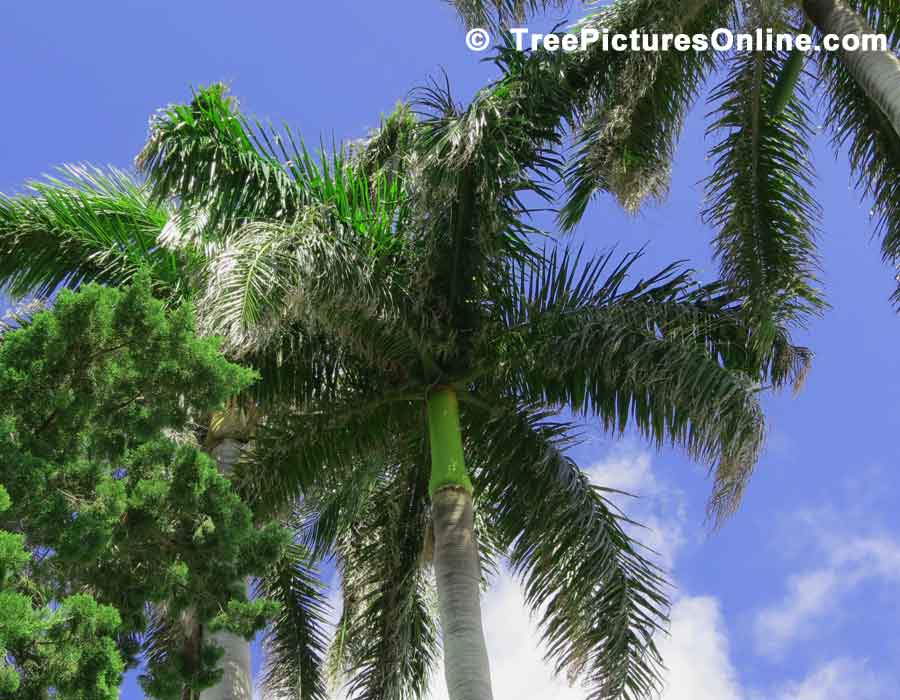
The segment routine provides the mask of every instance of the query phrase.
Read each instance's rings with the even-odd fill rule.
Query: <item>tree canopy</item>
[[[199,690],[215,682],[217,650],[208,644],[185,655],[182,641],[157,632],[178,615],[192,615],[203,623],[252,635],[277,608],[263,599],[250,601],[242,587],[224,585],[264,571],[278,559],[288,542],[279,524],[256,526],[250,509],[200,446],[192,425],[255,380],[253,372],[227,361],[219,352],[217,339],[197,337],[191,311],[185,306],[169,312],[152,294],[148,279],[143,275],[131,286],[116,290],[91,284],[76,292],[60,291],[51,310],[39,311],[2,335],[0,346],[0,476],[6,509],[0,516],[0,609],[0,643],[9,661],[0,671],[0,697],[43,698],[42,692],[51,687],[61,700],[115,698],[123,666],[136,664],[141,639],[155,630],[142,683],[150,694],[160,699],[179,698],[184,685]]]

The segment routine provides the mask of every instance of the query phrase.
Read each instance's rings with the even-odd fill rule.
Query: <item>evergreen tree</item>
[[[121,623],[118,613],[112,606],[98,604],[90,595],[76,594],[63,599],[54,606],[47,605],[47,590],[26,574],[33,561],[22,535],[0,530],[0,697],[4,700],[39,700],[45,697],[44,691],[52,686],[61,700],[116,700],[124,664],[116,646],[115,634]],[[5,489],[0,485],[0,515],[10,508],[10,499]]]
[[[254,373],[224,359],[214,339],[195,336],[192,315],[186,307],[167,312],[144,277],[123,290],[87,285],[78,292],[62,291],[50,311],[41,311],[1,337],[0,350],[0,480],[12,501],[0,518],[0,544],[0,644],[10,661],[0,672],[0,698],[43,698],[50,687],[61,700],[115,698],[124,663],[134,664],[141,637],[165,638],[158,628],[166,620],[189,614],[206,625],[252,636],[277,609],[264,600],[249,600],[243,587],[225,585],[261,573],[275,561],[287,542],[280,525],[256,527],[249,509],[186,427],[195,418],[218,408],[253,381]],[[162,647],[148,650],[148,672],[142,680],[147,692],[158,698],[180,698],[185,685],[192,694],[217,682],[219,649],[202,643],[192,655],[169,655]]]

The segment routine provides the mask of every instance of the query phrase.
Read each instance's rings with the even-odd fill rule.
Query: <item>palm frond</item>
[[[0,316],[0,342],[6,333],[22,327],[28,324],[33,316],[38,313],[47,309],[49,305],[47,300],[39,297],[25,300],[14,304]]]
[[[260,153],[255,145],[250,125],[237,111],[235,101],[228,97],[224,85],[215,85],[197,91],[189,104],[171,105],[157,113],[151,121],[150,137],[135,162],[147,176],[155,199],[165,202],[177,197],[186,211],[202,211],[209,219],[210,227],[217,228],[222,222],[239,217],[285,218],[297,211],[302,201],[302,191],[283,164]]]
[[[357,700],[400,700],[424,698],[437,658],[439,644],[432,583],[421,561],[429,516],[427,492],[428,462],[422,449],[422,459],[388,469],[380,483],[370,491],[360,518],[353,528],[341,537],[336,547],[345,601],[343,634],[338,640],[350,638],[354,641],[346,650],[345,665],[347,697]]]
[[[391,269],[374,255],[369,241],[341,229],[326,230],[310,210],[306,218],[291,225],[258,222],[247,224],[236,232],[218,254],[209,261],[206,288],[199,305],[199,322],[207,332],[223,336],[231,349],[239,353],[259,351],[284,327],[300,321],[311,335],[320,332],[345,340],[356,352],[376,365],[401,365],[419,355],[391,296],[391,276],[400,273],[398,268]]]
[[[298,506],[298,531],[316,559],[324,559],[334,555],[336,545],[346,537],[362,518],[373,490],[380,485],[384,485],[393,450],[385,449],[378,453],[360,455],[354,462],[352,468],[339,475],[332,474],[304,493],[303,503]]]
[[[611,192],[626,210],[635,212],[647,198],[662,200],[668,192],[672,159],[683,122],[705,79],[715,66],[716,52],[670,51],[613,52],[599,60],[589,55],[574,61],[569,69],[569,80],[586,83],[585,98],[575,152],[565,177],[569,196],[559,216],[563,227],[571,230],[582,217],[592,197],[599,192]],[[733,12],[733,2],[689,2],[687,6],[631,0],[606,6],[583,21],[580,26],[626,34],[635,28],[649,36],[661,32],[709,35],[716,28],[729,25]]]
[[[561,11],[567,11],[572,4],[572,0],[446,0],[454,7],[468,27],[499,27],[513,23],[525,21],[530,15],[556,10]]]
[[[244,392],[262,406],[274,405],[287,406],[298,409],[317,403],[333,404],[340,401],[344,388],[361,385],[364,381],[361,370],[354,366],[354,359],[344,348],[325,333],[309,331],[300,323],[291,323],[278,328],[261,348],[242,354],[242,361],[256,370],[260,378]]]
[[[895,47],[900,39],[900,14],[898,14],[896,0],[846,0],[846,4],[859,14],[863,15],[868,24],[877,32],[885,34],[888,38],[890,46]]]
[[[559,178],[562,165],[557,153],[562,136],[556,106],[563,99],[554,93],[562,90],[561,82],[535,78],[533,73],[550,73],[553,64],[532,63],[508,49],[499,60],[517,62],[519,69],[505,67],[502,79],[480,92],[466,109],[456,105],[446,84],[418,91],[416,105],[423,115],[418,143],[422,161],[410,190],[413,210],[411,223],[422,281],[413,281],[426,290],[424,302],[451,329],[465,329],[474,327],[474,306],[468,302],[480,294],[499,259],[530,257],[529,237],[540,232],[529,222],[531,210],[524,200],[530,195],[549,202],[553,195],[548,185]],[[541,94],[531,90],[536,85],[543,85]]]
[[[160,247],[156,241],[171,216],[165,209],[151,203],[146,189],[122,171],[70,165],[60,168],[59,176],[28,183],[26,193],[14,196],[0,195],[0,284],[17,296],[29,295],[48,296],[60,285],[74,287],[87,282],[126,284],[141,270],[149,269],[154,283],[167,289],[170,296],[183,293],[184,280],[190,272],[191,260]]]
[[[357,396],[347,393],[344,403],[324,406],[313,412],[272,411],[256,434],[255,446],[237,466],[237,478],[242,492],[255,509],[259,517],[292,509],[301,497],[337,487],[365,464],[376,463],[390,453],[392,437],[402,432],[419,415],[409,401]]]
[[[539,402],[599,417],[605,429],[622,431],[632,424],[643,436],[660,446],[666,443],[681,445],[693,457],[715,465],[715,490],[710,502],[710,513],[719,520],[735,509],[758,456],[763,440],[763,419],[757,395],[763,370],[776,374],[773,354],[761,357],[748,350],[749,335],[735,309],[713,294],[717,289],[694,286],[688,273],[672,266],[626,289],[625,282],[637,256],[628,256],[600,281],[611,258],[607,256],[579,267],[577,258],[550,256],[546,265],[519,272],[519,294],[510,293],[514,303],[502,310],[507,330],[496,337],[497,368],[492,379],[524,402]],[[796,368],[777,365],[778,376]]]
[[[510,565],[524,583],[526,602],[537,618],[548,658],[555,662],[556,670],[586,683],[590,700],[633,700],[650,696],[660,685],[661,660],[652,636],[667,622],[668,605],[660,572],[642,555],[640,547],[623,530],[624,519],[602,493],[564,452],[573,426],[552,421],[547,411],[502,400],[494,413],[467,406],[464,412],[478,505],[508,548]]]
[[[496,61],[503,72],[501,78],[480,91],[466,108],[460,108],[454,101],[448,85],[433,84],[417,91],[414,105],[423,117],[422,138],[427,167],[433,168],[435,177],[441,168],[452,177],[469,169],[485,177],[493,170],[498,181],[490,187],[533,187],[521,175],[527,172],[535,174],[537,180],[553,179],[559,172],[559,161],[554,149],[561,141],[557,99],[565,96],[565,86],[538,79],[537,74],[545,78],[551,77],[557,64],[551,61],[531,61],[510,46],[498,54]],[[537,85],[543,86],[541,94],[535,95],[532,88]]]
[[[778,115],[771,112],[778,81],[791,56],[771,53],[745,53],[731,58],[729,75],[712,93],[710,100],[717,103],[716,118],[707,132],[718,140],[711,150],[715,171],[706,181],[708,205],[704,212],[705,220],[718,228],[714,249],[721,266],[721,277],[742,301],[755,332],[753,341],[764,345],[772,343],[779,323],[804,323],[810,316],[821,312],[825,305],[817,279],[818,261],[814,237],[820,209],[810,194],[812,184],[808,142],[812,134],[803,82],[797,83],[792,96]]]
[[[392,113],[382,119],[381,125],[366,138],[358,142],[349,144],[349,156],[360,173],[373,180],[382,175],[391,179],[400,178],[415,167],[415,143],[419,127],[419,123],[413,110],[407,103],[400,102]]]
[[[390,242],[395,215],[402,198],[398,186],[387,178],[366,178],[355,170],[344,149],[334,147],[331,154],[315,158],[299,137],[287,126],[280,131],[244,116],[223,85],[218,84],[197,91],[189,104],[172,105],[158,113],[152,121],[150,137],[137,159],[138,166],[147,176],[155,199],[162,201],[177,199],[182,226],[189,226],[192,220],[201,217],[208,235],[220,239],[247,221],[272,221],[293,222],[309,206],[326,206],[333,219],[373,241]]]
[[[312,564],[310,552],[303,545],[293,544],[286,552],[284,558],[258,582],[258,593],[269,600],[279,603],[282,609],[268,628],[264,639],[266,662],[262,683],[266,696],[282,700],[324,700],[328,697],[323,672],[323,666],[327,645],[325,629],[327,618],[327,604],[318,573]]]
[[[181,697],[187,689],[196,690],[209,685],[216,678],[213,663],[215,657],[210,649],[203,646],[202,628],[189,610],[175,612],[166,604],[150,606],[149,623],[142,639],[142,650],[145,672],[138,678],[142,688],[149,697],[158,698]]]
[[[626,284],[634,266],[642,256],[643,251],[618,257],[614,252],[584,260],[581,250],[555,247],[535,265],[512,264],[508,276],[510,286],[504,293],[505,302],[494,307],[502,318],[501,324],[508,329],[526,328],[537,313],[577,314],[606,305],[623,302],[649,305],[643,312],[656,314],[651,323],[682,339],[691,339],[729,368],[743,371],[778,388],[791,384],[799,388],[813,355],[808,349],[793,345],[787,328],[777,324],[771,343],[766,345],[753,341],[754,328],[747,323],[747,314],[740,297],[720,282],[704,285],[695,282],[690,271],[680,263],[674,263],[645,279]]]
[[[872,199],[871,215],[876,225],[875,235],[880,236],[883,259],[900,268],[900,137],[877,105],[870,100],[835,54],[824,52],[816,55],[827,92],[827,100],[824,104],[826,126],[831,131],[835,150],[847,148],[856,187],[861,197]],[[897,30],[892,13],[879,13],[868,2],[869,17],[876,29],[895,37]],[[900,307],[900,284],[891,298]],[[891,46],[898,46],[895,39]]]

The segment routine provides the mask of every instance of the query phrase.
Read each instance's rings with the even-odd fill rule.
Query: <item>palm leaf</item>
[[[492,413],[468,407],[464,415],[479,507],[486,510],[485,517],[509,550],[509,561],[515,573],[523,580],[527,604],[537,618],[549,659],[555,662],[556,670],[587,682],[590,700],[646,698],[659,688],[661,660],[652,637],[666,622],[668,605],[660,572],[641,555],[640,547],[623,531],[624,520],[606,499],[602,490],[592,485],[571,459],[562,454],[573,426],[552,422],[543,409],[501,401]]]
[[[448,0],[454,7],[468,27],[498,27],[515,22],[523,22],[532,14],[554,10],[565,11],[572,5],[571,0]]]
[[[302,200],[302,192],[284,165],[258,152],[245,119],[237,112],[235,102],[227,96],[224,86],[214,85],[196,92],[191,104],[170,106],[160,111],[152,120],[150,137],[137,159],[138,167],[147,174],[154,198],[162,202],[177,197],[187,210],[201,210],[209,217],[211,227],[216,228],[225,220],[256,215],[267,218],[288,215],[298,209]]]
[[[30,323],[32,317],[36,314],[48,309],[48,301],[41,298],[32,298],[15,304],[0,316],[0,342],[6,333],[13,331]]]
[[[326,206],[333,219],[374,241],[390,244],[395,214],[402,198],[395,182],[382,178],[368,179],[359,175],[342,149],[333,149],[332,154],[317,160],[289,127],[279,131],[242,115],[224,86],[219,84],[197,91],[189,104],[173,105],[159,112],[152,121],[150,138],[137,159],[138,166],[147,176],[154,198],[159,201],[179,200],[181,225],[186,228],[199,216],[212,236],[220,239],[247,221],[275,221],[290,222],[303,215],[304,209],[311,206]]]
[[[260,378],[244,393],[263,406],[274,405],[289,406],[299,409],[319,402],[334,403],[340,401],[344,387],[361,385],[364,381],[359,368],[354,366],[355,359],[348,352],[325,333],[307,331],[301,323],[295,322],[276,329],[262,348],[248,351],[242,355],[243,362],[257,371]]]
[[[507,331],[496,338],[496,370],[490,380],[501,392],[505,386],[522,401],[543,403],[599,417],[605,430],[624,431],[630,424],[659,447],[666,443],[682,445],[692,457],[715,464],[715,489],[710,504],[710,513],[720,519],[735,509],[760,451],[763,437],[763,419],[756,392],[763,370],[775,372],[772,356],[760,357],[749,351],[739,315],[710,289],[694,286],[688,274],[673,266],[626,289],[625,282],[637,256],[628,256],[601,280],[612,259],[609,255],[579,267],[578,259],[551,255],[544,266],[520,272],[515,303],[502,310]],[[787,370],[779,364],[779,376]]]
[[[216,651],[202,642],[202,628],[189,610],[175,611],[163,604],[150,607],[149,623],[142,639],[142,650],[145,672],[139,678],[140,684],[149,697],[162,698],[181,697],[187,693],[197,692],[215,681],[216,673],[213,666]]]
[[[582,217],[591,198],[598,192],[611,192],[627,211],[636,211],[647,197],[661,200],[667,194],[673,155],[683,122],[706,77],[715,66],[715,52],[677,51],[605,53],[596,45],[587,55],[572,61],[567,76],[574,86],[584,82],[582,116],[574,157],[566,176],[569,197],[559,217],[565,228],[572,229]],[[733,2],[692,3],[687,6],[630,0],[612,4],[587,17],[579,26],[626,34],[635,28],[649,35],[662,32],[708,35],[718,27],[728,26],[733,14]],[[598,58],[590,54],[605,54]]]
[[[344,671],[347,675],[347,696],[356,700],[401,700],[425,697],[436,661],[439,646],[432,583],[421,561],[429,515],[427,494],[428,460],[422,459],[414,463],[390,468],[376,487],[370,491],[359,520],[338,542],[337,547],[345,604],[342,632],[354,642],[346,651]]]
[[[140,270],[150,270],[154,283],[176,295],[184,293],[184,281],[191,271],[191,258],[177,255],[157,245],[157,239],[169,220],[169,214],[164,208],[151,204],[147,191],[123,172],[113,169],[103,171],[85,166],[63,166],[59,177],[28,183],[28,193],[15,196],[0,195],[0,283],[17,296],[29,295],[48,296],[60,285],[75,286],[88,282],[120,285],[130,282]]]
[[[398,434],[418,415],[411,402],[380,396],[354,395],[348,391],[342,404],[320,405],[317,410],[304,413],[290,410],[271,411],[263,425],[257,430],[254,449],[246,454],[236,469],[241,490],[261,517],[267,514],[291,511],[301,498],[322,489],[334,488],[352,475],[362,464],[377,463],[389,455],[392,436]]]
[[[380,127],[360,142],[349,144],[348,152],[355,168],[366,177],[373,181],[384,175],[390,180],[403,177],[415,168],[415,143],[419,126],[418,118],[409,104],[400,102],[389,116],[383,118]]]
[[[206,289],[199,305],[199,322],[207,332],[224,336],[230,348],[239,353],[261,351],[282,328],[300,321],[309,334],[323,332],[330,336],[356,340],[351,345],[357,353],[375,363],[396,365],[417,357],[417,350],[407,338],[410,334],[401,323],[391,293],[391,274],[398,273],[372,254],[371,243],[349,231],[325,228],[310,210],[307,218],[292,225],[258,222],[245,225],[232,235],[226,245],[208,263]],[[379,338],[386,343],[392,338],[390,349],[378,344]]]
[[[499,61],[516,61],[522,70],[506,70],[504,77],[486,88],[464,109],[455,104],[447,85],[436,85],[418,92],[415,106],[423,114],[416,149],[422,160],[410,189],[412,215],[410,236],[414,241],[419,277],[412,281],[415,288],[424,290],[422,304],[433,309],[446,328],[442,332],[447,335],[476,325],[475,308],[468,300],[479,295],[502,259],[530,257],[529,237],[539,232],[528,221],[532,209],[524,203],[528,195],[549,202],[553,195],[548,185],[559,177],[562,165],[556,153],[562,138],[556,105],[560,102],[560,83],[535,78],[532,73],[551,73],[552,66],[525,62],[512,51],[505,51]],[[543,94],[536,94],[531,87],[543,84]],[[467,337],[455,339],[464,345]]]
[[[265,637],[266,663],[262,683],[266,693],[280,700],[324,700],[328,697],[323,674],[323,663],[327,649],[325,629],[327,614],[327,605],[317,571],[312,567],[310,552],[301,545],[295,544],[288,548],[283,558],[258,584],[258,594],[281,605],[281,611],[270,624]]]
[[[819,209],[809,192],[812,187],[808,140],[812,134],[802,82],[796,85],[793,96],[778,115],[771,112],[780,75],[791,57],[774,54],[750,53],[735,56],[730,62],[730,74],[711,95],[711,100],[718,103],[716,118],[708,132],[720,138],[711,151],[715,173],[707,179],[708,205],[704,212],[704,219],[718,228],[715,247],[723,279],[742,300],[756,333],[753,340],[762,346],[771,343],[778,322],[802,322],[825,307],[816,276],[818,268],[815,239]]]

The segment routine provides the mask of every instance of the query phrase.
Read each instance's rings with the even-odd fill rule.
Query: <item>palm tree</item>
[[[437,651],[423,549],[432,552],[448,688],[454,700],[492,697],[478,598],[484,573],[498,555],[508,556],[522,579],[556,666],[590,682],[591,697],[641,697],[656,687],[658,658],[651,634],[666,618],[660,575],[625,534],[616,512],[564,452],[569,425],[554,422],[548,412],[568,408],[618,431],[632,425],[653,442],[674,442],[715,467],[712,515],[722,518],[736,506],[761,444],[760,382],[780,384],[797,378],[809,357],[779,328],[763,353],[748,330],[741,301],[718,286],[699,286],[675,265],[631,286],[625,283],[636,257],[587,259],[564,250],[533,251],[522,197],[550,194],[540,178],[556,174],[557,121],[527,90],[532,81],[511,75],[485,90],[464,110],[437,87],[421,93],[419,118],[401,106],[365,144],[317,169],[295,138],[248,123],[219,87],[199,92],[191,103],[161,111],[139,161],[157,198],[181,203],[176,223],[185,250],[206,249],[205,283],[198,305],[205,329],[225,337],[233,353],[263,372],[262,388],[285,397],[257,429],[254,447],[237,467],[247,489],[270,514],[296,507],[316,553],[336,555],[343,574],[344,610],[332,656],[336,667],[349,666],[351,695],[362,698],[420,696]],[[269,679],[281,690],[293,688],[294,658],[273,648]]]
[[[603,52],[598,43],[587,52],[554,56],[535,54],[531,60],[554,65],[554,80],[565,82],[569,93],[558,103],[559,115],[573,121],[576,145],[567,173],[568,202],[560,218],[566,228],[575,227],[593,195],[609,191],[631,212],[647,200],[667,195],[671,162],[684,118],[713,74],[724,76],[710,95],[713,174],[707,179],[704,218],[718,229],[713,247],[721,265],[721,276],[745,298],[763,337],[773,318],[801,323],[825,307],[816,276],[818,265],[815,242],[819,211],[811,193],[813,173],[809,158],[809,141],[815,130],[810,97],[818,91],[836,151],[846,148],[860,196],[870,197],[885,260],[900,265],[900,63],[895,55],[900,45],[900,13],[890,0],[811,0],[772,2],[765,0],[694,0],[687,2],[618,1],[593,9],[575,26],[626,34],[630,32],[706,34],[724,26],[740,33],[770,28],[777,32],[814,32],[819,43],[826,33],[843,37],[876,31],[887,35],[890,50],[809,54],[782,51],[721,54],[710,52]],[[462,17],[471,25],[517,23],[535,11],[564,9],[570,4],[561,0],[453,0]],[[893,300],[900,302],[900,287]]]
[[[316,556],[335,553],[343,573],[344,611],[330,661],[351,673],[350,689],[357,698],[421,696],[436,655],[437,629],[425,551],[432,549],[451,698],[490,696],[478,601],[480,571],[507,554],[524,583],[556,665],[590,682],[593,697],[639,697],[655,685],[658,658],[650,635],[666,616],[661,582],[602,495],[564,453],[570,429],[547,412],[569,407],[615,431],[632,425],[656,443],[671,441],[716,466],[712,514],[724,517],[739,500],[761,441],[760,382],[779,385],[798,377],[809,358],[779,327],[764,349],[749,331],[741,298],[716,286],[700,287],[674,266],[629,287],[625,282],[635,258],[586,260],[565,251],[533,252],[521,196],[550,194],[537,176],[557,172],[558,117],[528,90],[535,81],[527,66],[487,89],[464,111],[436,89],[425,94],[426,119],[401,107],[363,147],[318,164],[290,138],[249,124],[218,87],[200,92],[191,103],[161,111],[140,161],[149,182],[137,185],[122,175],[72,169],[68,180],[34,185],[33,195],[0,199],[0,280],[21,294],[87,279],[118,285],[141,267],[152,267],[162,297],[194,296],[208,331],[225,334],[234,352],[262,373],[252,398],[266,409],[251,448],[248,432],[220,431],[215,439],[239,440],[243,457],[234,474],[264,517],[287,517],[294,508]],[[323,646],[321,600],[304,546],[259,587],[285,605],[270,634],[268,684],[285,697],[324,698],[319,668]],[[162,618],[151,641],[151,660],[180,652],[195,661],[202,655],[203,629]]]

